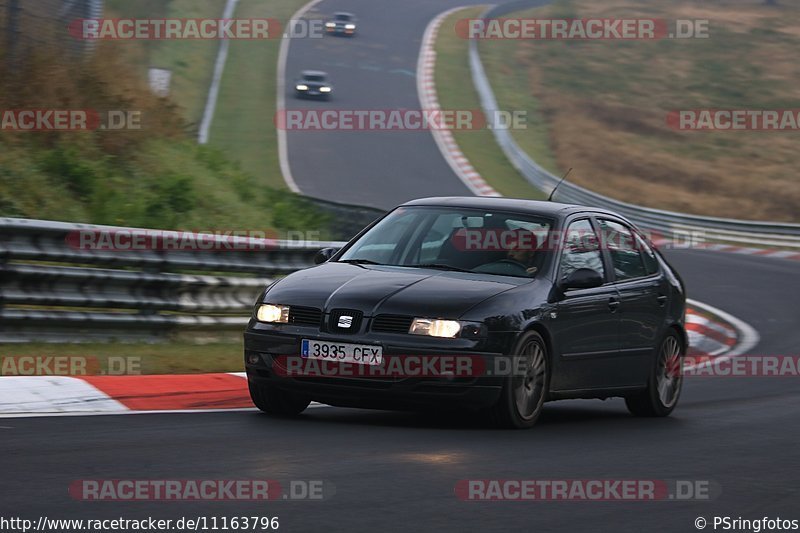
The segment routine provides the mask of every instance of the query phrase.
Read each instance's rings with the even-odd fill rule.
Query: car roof
[[[571,214],[583,212],[601,213],[619,216],[619,214],[604,209],[556,202],[521,199],[489,197],[431,197],[412,200],[401,205],[404,206],[436,206],[504,210],[552,217],[563,218]]]
[[[352,18],[354,17],[354,14],[349,12],[345,12],[339,11],[341,12],[337,12],[333,13],[333,16],[346,16]]]
[[[323,71],[315,70],[305,70],[301,72],[302,77],[311,76],[318,76],[327,77],[327,73]]]

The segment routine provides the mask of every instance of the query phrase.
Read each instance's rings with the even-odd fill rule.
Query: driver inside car
[[[538,239],[535,233],[525,230],[515,230],[516,236],[508,250],[506,258],[500,260],[485,264],[473,269],[475,272],[479,272],[522,277],[532,277],[537,272],[538,268],[533,263],[537,259]]]

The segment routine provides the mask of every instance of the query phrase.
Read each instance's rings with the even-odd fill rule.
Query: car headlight
[[[304,84],[299,84],[297,85],[296,86],[296,90],[303,91],[308,90],[308,86]]]
[[[323,93],[328,93],[332,91],[331,87],[322,87],[318,90]]]
[[[335,28],[335,23],[333,22],[328,22],[324,25],[328,28]]]
[[[344,29],[353,30],[357,27],[353,24],[346,24]]]
[[[285,305],[263,304],[256,309],[255,317],[259,321],[273,323],[288,323],[290,307]]]
[[[461,322],[453,320],[432,319],[420,318],[415,318],[412,323],[408,333],[412,334],[448,338],[455,338],[461,330],[462,326]]]

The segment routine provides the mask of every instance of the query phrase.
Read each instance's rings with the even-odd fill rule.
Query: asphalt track
[[[280,516],[281,531],[694,531],[694,518],[718,515],[749,518],[776,517],[800,519],[797,504],[800,476],[800,395],[796,378],[687,378],[681,403],[670,419],[631,418],[621,401],[568,401],[548,404],[537,427],[529,431],[492,431],[473,419],[315,407],[296,420],[275,420],[254,412],[13,419],[0,420],[0,516],[67,518],[120,518],[256,515]],[[303,192],[336,199],[382,206],[422,194],[458,194],[466,191],[444,162],[431,139],[413,134],[347,134],[330,135],[330,139],[290,137],[291,166]],[[414,70],[419,37],[428,19],[457,2],[324,1],[320,10],[353,10],[365,27],[360,40],[335,42],[314,64],[297,54],[305,45],[314,53],[316,43],[292,45],[289,69],[324,68],[333,73],[340,92],[375,82],[390,92],[363,100],[335,99],[335,105],[383,108],[415,105],[416,93],[412,77],[375,68]],[[798,262],[702,251],[671,251],[667,255],[683,275],[691,297],[724,309],[755,327],[762,339],[752,352],[763,355],[798,354],[800,314],[797,303]],[[67,487],[77,479],[251,479],[322,480],[335,486],[335,495],[323,501],[229,502],[79,502],[68,496]],[[722,492],[712,501],[612,502],[462,502],[453,493],[459,479],[662,479],[711,480]],[[387,161],[402,157],[403,163],[387,172]],[[323,172],[328,180],[307,181],[314,172]],[[355,58],[342,50],[347,46],[359,47]]]
[[[528,431],[492,431],[475,419],[316,407],[297,420],[275,420],[254,412],[7,419],[0,424],[0,516],[84,518],[263,515],[280,516],[283,531],[646,531],[692,531],[695,517],[731,516],[800,518],[796,503],[798,495],[800,395],[796,378],[688,378],[678,410],[668,419],[637,419],[628,415],[621,401],[567,401],[548,404],[537,427]],[[692,297],[722,307],[755,326],[762,335],[754,354],[796,354],[800,338],[795,294],[796,262],[699,251],[681,251],[668,254],[685,278]],[[453,493],[458,480],[473,479],[656,479],[709,480],[722,491],[714,500],[683,502],[462,502]],[[322,480],[335,486],[335,495],[324,501],[229,502],[80,502],[66,493],[71,482],[81,479],[251,479]]]
[[[438,14],[452,7],[481,3],[474,0],[408,0],[385,2],[373,0],[324,0],[308,14],[348,11],[358,15],[359,34],[354,38],[297,39],[292,41],[286,62],[286,110],[315,109],[359,110],[420,109],[415,76],[422,37],[427,24]],[[287,131],[288,160],[294,180],[304,194],[329,200],[388,209],[410,199],[427,196],[473,195],[451,169],[437,147],[429,131]],[[294,97],[293,80],[305,69],[323,70],[329,73],[334,87],[334,96],[330,102],[299,100]]]

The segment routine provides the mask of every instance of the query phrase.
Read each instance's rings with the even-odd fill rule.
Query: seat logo
[[[343,315],[338,318],[337,326],[340,328],[349,328],[352,326],[353,316]]]

